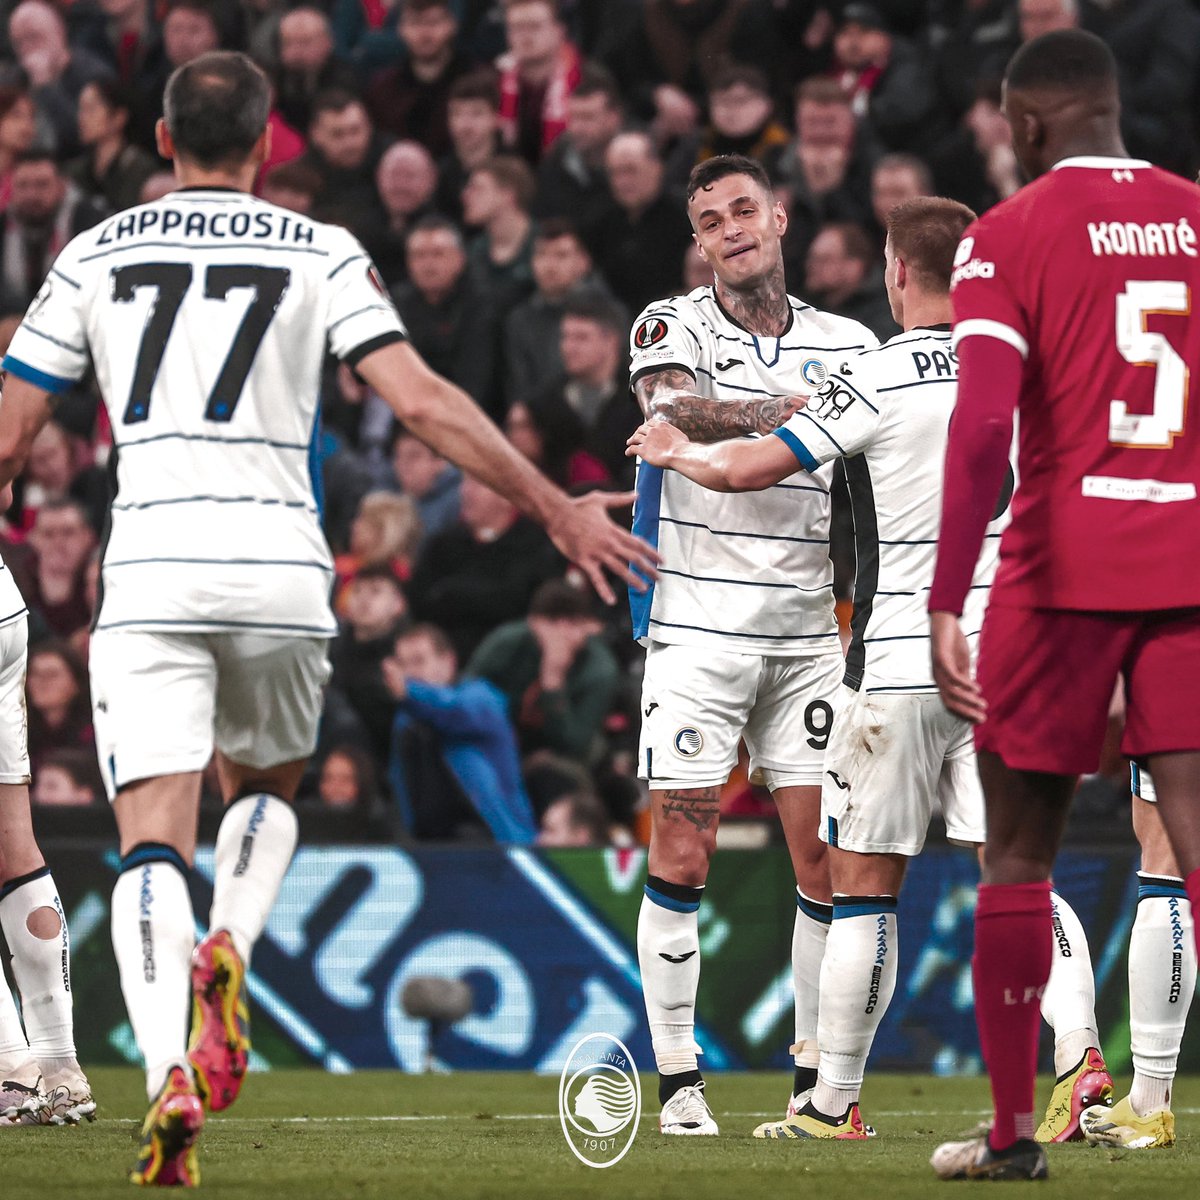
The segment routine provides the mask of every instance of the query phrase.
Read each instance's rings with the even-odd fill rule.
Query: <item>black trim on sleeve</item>
[[[851,502],[856,554],[856,567],[851,628],[852,638],[847,652],[844,684],[855,691],[860,691],[865,673],[866,652],[865,633],[871,619],[879,574],[879,544],[877,514],[870,471],[865,454],[841,459]]]
[[[341,361],[350,367],[355,368],[366,357],[370,354],[389,345],[403,342],[408,340],[405,335],[397,331],[389,331],[361,344],[353,350],[342,356]]]
[[[630,386],[631,390],[643,377],[657,372],[675,369],[686,371],[695,381],[696,377],[695,369],[685,364],[674,362],[665,362],[641,367],[630,376]]]

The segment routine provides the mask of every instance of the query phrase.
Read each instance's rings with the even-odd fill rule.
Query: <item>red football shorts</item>
[[[1200,750],[1200,609],[1125,613],[991,607],[987,610],[981,634],[977,673],[988,708],[987,718],[975,731],[976,749],[994,752],[1012,769],[1072,775],[1094,772],[1098,766],[1111,701],[1118,676],[1125,680],[1127,716],[1121,751],[1131,758],[1162,752]]]

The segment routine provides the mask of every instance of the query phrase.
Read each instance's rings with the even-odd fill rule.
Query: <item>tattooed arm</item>
[[[648,420],[664,420],[680,429],[693,441],[709,443],[754,433],[767,434],[779,427],[804,406],[805,398],[794,396],[727,401],[700,397],[695,394],[695,379],[689,372],[680,368],[668,368],[641,376],[635,386],[635,393]]]

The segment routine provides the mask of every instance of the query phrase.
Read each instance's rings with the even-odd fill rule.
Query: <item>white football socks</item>
[[[792,1048],[795,1066],[805,1068],[816,1068],[819,1062],[818,1041],[821,972],[833,911],[832,905],[812,900],[796,888],[797,909],[794,924],[791,952],[791,962],[795,1001],[795,1042]]]
[[[1075,911],[1056,891],[1051,891],[1054,950],[1050,975],[1043,994],[1040,1011],[1055,1035],[1054,1063],[1056,1075],[1060,1076],[1077,1066],[1089,1048],[1100,1046],[1095,1010],[1095,983],[1086,935]]]
[[[6,886],[0,902],[0,926],[12,957],[12,971],[21,999],[21,1009],[31,1054],[40,1062],[75,1058],[69,961],[69,937],[61,902],[48,867]],[[28,928],[31,917],[36,924],[44,924],[50,936],[37,936]]]
[[[895,896],[848,896],[834,895],[832,924],[828,934],[820,980],[820,1017],[819,1026],[820,1062],[818,1080],[813,1096],[813,1106],[827,1116],[841,1117],[860,1096],[866,1062],[876,1033],[894,994],[899,963]]]
[[[638,918],[637,941],[641,978],[656,1065],[660,1075],[669,1076],[697,1070],[698,1047],[694,1035],[695,1006],[700,972],[700,960],[697,915],[703,888],[692,888],[649,876]]]
[[[1168,1106],[1185,1025],[1196,983],[1197,967],[1191,908],[1182,879],[1139,874],[1139,896],[1136,916],[1131,935],[1128,957],[1131,1047],[1134,1075],[1129,1101],[1137,1114],[1144,1115],[1156,1107]]]
[[[8,1073],[30,1061],[31,1055],[14,999],[2,972],[0,972],[0,1084],[4,1081]]]
[[[262,793],[238,799],[226,810],[218,831],[215,853],[214,892],[209,928],[228,930],[243,963],[248,965],[253,946],[263,931],[296,847],[298,836],[298,822],[292,806],[272,795]]]
[[[186,863],[168,847],[146,844],[135,847],[125,859],[112,896],[112,939],[127,1010],[136,1040],[145,1061],[148,1097],[153,1100],[161,1089],[171,1066],[179,1065],[189,1072],[186,1051],[191,1005],[190,967],[195,938],[193,912],[185,877]]]

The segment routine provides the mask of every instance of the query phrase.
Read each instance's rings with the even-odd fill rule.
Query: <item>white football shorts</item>
[[[314,751],[324,687],[330,675],[327,639],[277,636],[241,632],[169,633],[129,630],[98,630],[92,637],[89,662],[95,735],[100,765],[110,799],[125,785],[145,778],[203,770],[215,748],[239,765],[262,769],[305,758]]]
[[[1137,762],[1131,761],[1130,765],[1131,773],[1131,791],[1133,796],[1150,803],[1157,803],[1157,798],[1155,787],[1150,773],[1144,766],[1140,766]]]
[[[23,614],[0,627],[0,784],[29,784],[31,779],[28,749],[28,731],[26,701],[26,683],[28,632],[27,617]]]
[[[750,755],[750,767],[769,788],[820,784],[824,756],[846,664],[838,650],[810,657],[769,657],[653,642],[648,646],[643,684],[639,775],[657,789],[723,786],[737,761],[739,740],[744,738]]]
[[[951,841],[978,844],[985,839],[985,806],[977,769],[971,724],[949,713],[936,693],[876,694],[847,690],[836,715],[825,758],[822,797],[821,840],[853,852],[916,855],[923,848],[930,820],[939,807]]]

